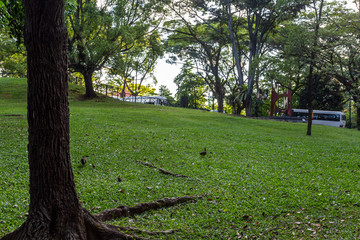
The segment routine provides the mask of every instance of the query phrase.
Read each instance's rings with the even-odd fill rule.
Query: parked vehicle
[[[314,110],[313,110],[312,123],[318,125],[334,126],[337,127],[345,128],[346,120],[345,114],[343,112],[337,111]],[[292,117],[304,118],[304,121],[307,121],[308,115],[308,110],[306,109],[293,109],[292,112]]]

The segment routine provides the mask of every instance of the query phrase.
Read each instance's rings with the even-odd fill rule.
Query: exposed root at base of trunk
[[[123,206],[113,209],[106,210],[96,215],[93,215],[84,208],[80,214],[77,225],[68,226],[58,229],[53,230],[53,226],[55,219],[49,219],[47,215],[40,212],[33,214],[33,217],[29,217],[25,223],[13,232],[0,239],[3,240],[30,240],[34,239],[41,240],[61,240],[65,239],[70,240],[148,240],[150,239],[130,234],[123,233],[126,231],[131,231],[135,233],[144,233],[148,235],[171,234],[177,230],[158,231],[154,232],[141,230],[136,228],[128,227],[121,227],[107,224],[102,221],[112,220],[117,218],[131,216],[151,210],[155,210],[164,207],[168,207],[202,198],[203,196],[196,195],[194,196],[187,196],[175,198],[166,198],[151,202],[139,204],[133,207],[127,207]]]
[[[84,209],[86,232],[87,237],[86,240],[148,240],[150,239],[141,237],[133,235],[127,234],[126,234],[120,231],[119,227],[111,225],[106,224],[101,221],[92,215],[86,210]]]

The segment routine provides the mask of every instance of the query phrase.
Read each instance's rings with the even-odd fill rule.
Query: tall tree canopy
[[[187,39],[199,40],[199,33],[193,30],[195,26],[202,26],[210,29],[214,33],[206,35],[212,36],[218,44],[222,43],[222,48],[230,47],[232,52],[233,63],[228,66],[229,73],[233,74],[237,82],[238,86],[242,89],[245,84],[247,87],[247,95],[245,99],[246,114],[250,116],[252,107],[251,102],[255,82],[258,81],[260,73],[259,69],[261,58],[265,52],[265,47],[269,37],[281,22],[293,18],[305,6],[306,2],[297,0],[291,1],[275,1],[271,0],[263,1],[251,1],[243,0],[231,1],[176,1],[170,6],[171,10],[179,17],[177,21],[172,20],[171,23],[179,22],[183,22],[187,29],[193,28],[192,35],[188,34]],[[225,88],[218,92],[223,93],[219,96],[225,96]],[[212,73],[213,76],[216,80],[216,75]],[[218,98],[219,93],[214,95]],[[209,43],[213,46],[218,45]],[[180,29],[176,32],[179,33]],[[234,67],[236,71],[233,71]],[[222,100],[218,99],[218,102]]]
[[[157,1],[139,0],[127,1],[121,0],[105,1],[103,5],[98,5],[96,1],[86,0],[77,0],[75,7],[71,8],[68,15],[69,35],[69,66],[74,72],[78,72],[82,74],[84,78],[86,90],[86,97],[91,98],[97,96],[93,89],[93,76],[94,72],[103,69],[112,57],[127,52],[137,45],[142,43],[158,24],[159,19],[154,17],[159,10]]]
[[[157,80],[153,73],[158,59],[160,57],[163,55],[163,48],[160,39],[159,33],[157,31],[153,31],[144,37],[142,42],[137,42],[137,44],[129,50],[125,52],[117,54],[111,57],[109,62],[107,65],[106,72],[112,80],[110,81],[114,84],[118,86],[123,86],[122,91],[123,93],[126,89],[131,92],[131,94],[135,96],[139,93],[143,83],[147,80],[152,79],[155,84],[157,83]],[[132,88],[128,85],[137,85],[137,88]]]
[[[17,40],[18,44],[22,43],[23,42],[24,20],[25,22],[24,10],[24,6],[23,1],[15,0],[0,0],[0,28],[9,28],[9,30],[10,36]]]
[[[205,98],[206,86],[205,82],[199,74],[192,72],[193,68],[186,64],[182,68],[180,74],[175,77],[174,81],[178,87],[177,91],[176,96],[178,102],[181,107],[196,108],[203,108],[206,100]]]
[[[203,5],[199,6],[191,1],[177,1],[170,4],[169,7],[174,15],[172,20],[168,21],[165,25],[166,29],[170,34],[168,38],[167,46],[169,51],[184,61],[190,62],[194,69],[202,78],[217,100],[219,112],[223,112],[224,106],[224,102],[226,91],[226,84],[232,72],[233,65],[231,59],[229,60],[230,53],[229,49],[228,40],[222,35],[226,30],[226,26],[221,22],[214,22],[209,19],[204,19],[197,14]]]

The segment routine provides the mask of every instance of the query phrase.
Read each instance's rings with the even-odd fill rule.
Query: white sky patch
[[[170,64],[166,63],[166,58],[162,58],[164,59],[159,59],[157,64],[155,70],[154,74],[158,81],[156,88],[158,90],[160,85],[165,85],[169,89],[174,97],[177,90],[177,86],[174,82],[175,77],[180,73],[181,69],[181,65],[179,64]]]

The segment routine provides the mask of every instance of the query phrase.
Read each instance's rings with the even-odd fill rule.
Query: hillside
[[[71,155],[77,188],[82,205],[93,213],[121,205],[129,206],[162,198],[198,194],[208,194],[205,198],[196,202],[150,212],[135,217],[120,219],[116,223],[152,231],[172,229],[180,230],[170,235],[155,237],[162,239],[238,239],[242,238],[275,239],[354,239],[359,235],[360,194],[359,175],[360,131],[315,125],[312,137],[306,136],[306,124],[269,121],[243,118],[197,110],[128,103],[104,97],[92,100],[82,100],[83,88],[70,84],[69,98],[70,104]],[[29,203],[28,186],[26,100],[26,81],[22,79],[0,79],[0,237],[16,228],[24,221]],[[171,172],[188,176],[188,178],[165,175],[153,168],[140,164],[139,161],[147,162]],[[79,163],[82,156],[87,156],[88,164],[84,167]],[[208,152],[204,157],[199,154],[205,146]],[[119,175],[123,181],[118,181]]]

